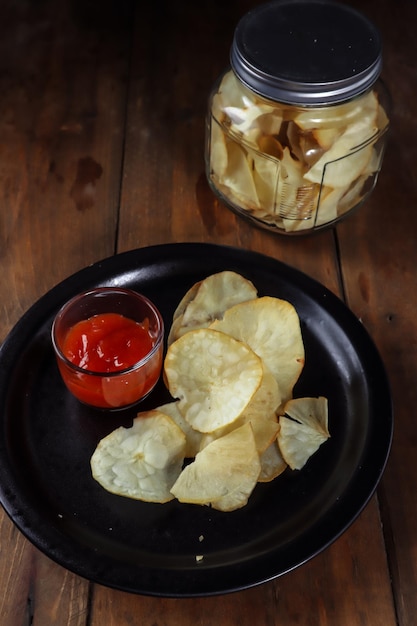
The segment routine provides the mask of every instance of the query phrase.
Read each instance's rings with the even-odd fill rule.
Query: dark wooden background
[[[284,577],[250,590],[220,597],[182,600],[148,598],[111,590],[91,583],[59,567],[28,543],[2,511],[0,515],[0,623],[4,626],[117,626],[256,625],[275,626],[414,626],[417,622],[417,245],[417,4],[412,0],[352,0],[348,3],[363,10],[381,29],[384,42],[384,76],[394,98],[392,125],[382,174],[371,200],[358,212],[335,229],[305,238],[282,238],[253,228],[222,207],[211,194],[204,176],[203,148],[206,104],[211,85],[226,64],[234,27],[240,16],[259,1],[221,0],[140,2],[133,0],[3,0],[0,5],[0,342],[28,307],[62,279],[95,261],[126,250],[158,243],[190,241],[230,244],[262,252],[297,267],[323,283],[346,301],[372,335],[387,367],[392,389],[396,423],[392,453],[378,492],[352,527],[321,555]]]

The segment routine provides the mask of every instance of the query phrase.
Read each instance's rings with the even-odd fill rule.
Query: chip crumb
[[[204,535],[200,535],[199,538],[199,542],[202,542],[204,539]]]
[[[203,555],[196,555],[196,557],[195,558],[197,563],[202,561],[204,557]]]

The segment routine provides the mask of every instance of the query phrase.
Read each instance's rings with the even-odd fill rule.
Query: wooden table
[[[0,9],[0,341],[37,299],[66,277],[89,264],[122,251],[169,242],[214,242],[262,252],[304,271],[344,299],[375,340],[391,381],[396,423],[392,452],[379,490],[357,520],[332,546],[303,566],[271,582],[240,592],[207,598],[165,599],[129,594],[93,584],[55,564],[23,538],[4,512],[0,512],[0,621],[3,626],[29,625],[114,626],[133,625],[264,625],[412,626],[417,620],[417,423],[417,318],[416,314],[417,258],[417,75],[415,70],[417,5],[410,0],[349,0],[376,21],[384,37],[384,76],[394,98],[392,125],[383,171],[373,196],[361,210],[333,229],[305,238],[283,238],[253,228],[216,202],[206,183],[203,162],[204,120],[208,91],[226,62],[236,19],[257,2],[245,0],[212,0],[141,3],[130,0],[71,0],[34,2],[3,0]]]

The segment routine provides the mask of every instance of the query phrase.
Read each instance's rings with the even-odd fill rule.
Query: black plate
[[[51,558],[75,573],[104,585],[136,593],[176,597],[217,594],[246,588],[286,573],[322,551],[350,525],[370,499],[383,472],[391,444],[393,421],[389,387],[385,371],[374,345],[361,323],[335,295],[307,276],[271,258],[248,251],[206,244],[174,244],[141,249],[112,257],[76,273],[50,291],[27,312],[9,334],[0,351],[0,497],[5,510],[26,537]],[[109,413],[83,407],[65,389],[56,366],[50,340],[51,321],[60,306],[79,291],[96,286],[111,285],[130,287],[145,293],[159,307],[168,327],[176,304],[191,285],[207,275],[225,269],[238,271],[253,281],[260,293],[285,298],[295,305],[300,316],[306,351],[306,364],[294,395],[328,396],[331,437],[299,472],[287,471],[270,484],[257,485],[246,508],[227,514],[207,508],[173,502],[161,505],[138,502],[107,493],[91,478],[89,460],[99,440],[118,425],[129,425],[138,408]],[[149,408],[169,399],[161,383],[139,408]]]

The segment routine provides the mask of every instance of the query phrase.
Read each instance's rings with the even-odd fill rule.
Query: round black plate
[[[0,350],[0,497],[5,510],[24,535],[48,556],[79,575],[108,586],[136,593],[176,597],[218,594],[250,587],[288,572],[322,551],[350,525],[370,499],[382,474],[390,448],[393,423],[390,391],[385,371],[373,342],[359,321],[335,295],[309,277],[269,257],[238,249],[206,244],[173,244],[146,248],[124,253],[86,268],[59,284],[33,305],[12,330]],[[66,390],[57,371],[50,339],[50,328],[55,313],[66,300],[85,288],[107,285],[134,288],[152,299],[162,312],[167,328],[177,303],[191,285],[209,274],[226,269],[236,270],[254,282],[260,294],[285,298],[294,304],[300,316],[306,352],[306,364],[294,395],[325,395],[329,401],[329,425],[331,436],[301,471],[287,471],[271,483],[257,485],[246,507],[231,513],[222,513],[209,508],[172,502],[162,505],[138,502],[107,493],[91,477],[89,460],[99,440],[119,425],[128,426],[139,409],[150,408],[170,399],[161,382],[143,404],[121,412],[103,412],[82,406]]]

